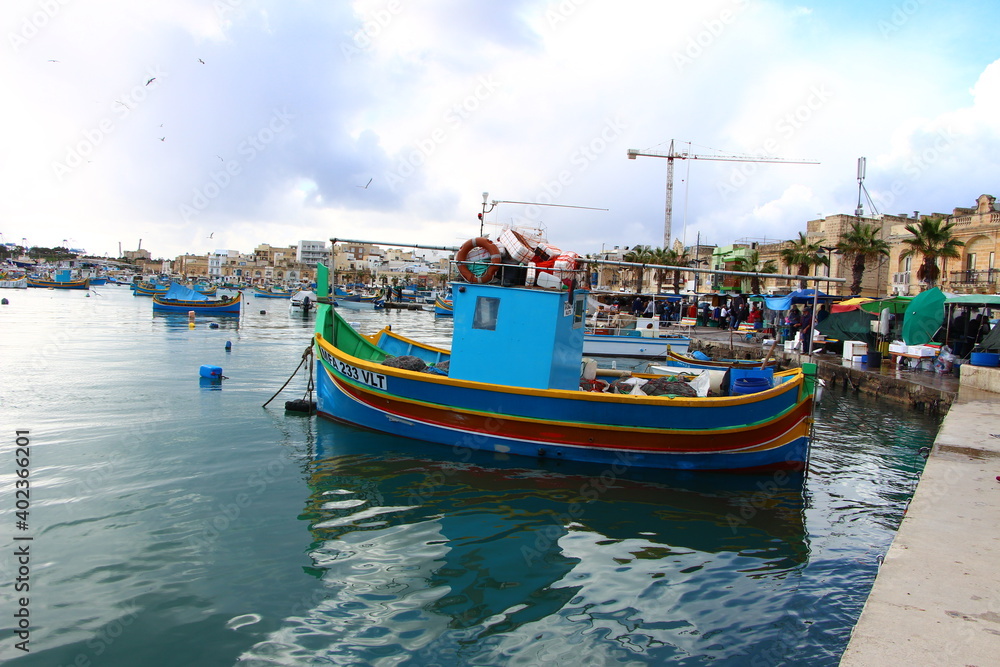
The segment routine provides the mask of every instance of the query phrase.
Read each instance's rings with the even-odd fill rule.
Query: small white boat
[[[627,327],[612,326],[612,323],[587,328],[584,337],[584,356],[610,356],[646,359],[665,358],[668,351],[683,354],[687,353],[690,343],[690,338],[676,334],[667,333],[668,329],[660,326],[660,321],[656,318],[639,318],[629,322]]]
[[[308,310],[315,307],[317,303],[317,297],[314,291],[308,290],[300,290],[291,296],[289,300],[290,304],[290,309],[304,309]]]

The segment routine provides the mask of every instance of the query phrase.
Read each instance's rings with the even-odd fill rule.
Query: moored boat
[[[320,290],[315,335],[319,414],[335,420],[419,440],[502,453],[644,467],[688,469],[736,469],[803,468],[807,459],[815,374],[815,365],[774,374],[773,386],[751,393],[721,397],[646,395],[638,385],[628,394],[581,390],[586,291],[540,289],[528,286],[455,283],[453,341],[446,370],[437,362],[425,373],[392,361],[393,355],[371,338],[362,335],[326,302],[326,290]],[[318,285],[325,286],[328,270],[320,264]]]
[[[439,294],[435,297],[434,308],[434,313],[438,316],[453,316],[453,302],[451,298],[447,298]]]
[[[242,292],[237,292],[235,296],[218,299],[211,299],[207,296],[187,287],[174,283],[170,287],[165,294],[153,294],[153,310],[164,312],[189,312],[193,311],[197,314],[208,314],[239,315],[242,301]]]
[[[89,290],[89,279],[71,280],[53,280],[49,279],[26,277],[27,287],[38,288],[71,289],[76,289]]]
[[[279,291],[273,290],[270,288],[262,288],[255,286],[253,288],[253,293],[255,298],[272,298],[289,299],[293,296],[292,292]]]

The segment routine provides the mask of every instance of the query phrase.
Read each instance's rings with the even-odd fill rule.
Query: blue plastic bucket
[[[976,366],[995,367],[1000,366],[1000,353],[973,352],[970,356],[970,363]]]
[[[742,395],[756,393],[770,388],[770,383],[768,379],[763,377],[744,377],[736,379],[733,383],[733,395]]]

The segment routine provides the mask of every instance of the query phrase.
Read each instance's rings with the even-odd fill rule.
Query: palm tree
[[[820,242],[813,242],[808,240],[805,233],[799,231],[799,238],[791,242],[791,246],[781,249],[779,253],[780,258],[788,266],[790,271],[796,270],[799,275],[804,276],[808,275],[810,267],[829,264],[829,259],[820,255]],[[800,279],[800,289],[804,289],[806,285],[806,279]]]
[[[934,286],[940,274],[940,270],[937,265],[937,258],[959,258],[961,254],[958,248],[964,246],[964,242],[953,238],[952,233],[955,223],[944,224],[944,218],[927,218],[918,223],[906,225],[905,229],[915,236],[911,239],[903,239],[902,243],[909,247],[900,254],[901,259],[920,252],[923,259],[921,264],[916,273],[918,280],[925,281],[930,288]]]
[[[766,273],[778,273],[778,268],[775,260],[770,260],[762,261],[758,250],[755,249],[750,251],[746,254],[737,258],[734,264],[735,270],[739,271],[750,272],[755,274]],[[753,294],[760,294],[760,279],[759,275],[754,275],[750,277],[750,292]]]
[[[863,276],[867,263],[878,259],[883,256],[888,257],[890,253],[890,246],[887,241],[879,237],[880,231],[877,226],[859,221],[851,222],[851,228],[841,235],[835,249],[850,262],[852,267],[852,282],[850,288],[852,295],[860,295]]]
[[[653,247],[642,245],[636,245],[624,256],[624,261],[642,264],[653,263]],[[635,293],[638,294],[642,291],[644,267],[640,266],[630,267],[636,280],[636,284]]]
[[[688,260],[688,256],[685,251],[676,249],[662,250],[658,250],[656,263],[674,267],[682,267],[687,265]],[[657,269],[657,284],[658,292],[661,291],[660,287],[665,276],[668,271],[672,273],[672,285],[675,294],[679,294],[679,284],[681,280],[681,269]]]

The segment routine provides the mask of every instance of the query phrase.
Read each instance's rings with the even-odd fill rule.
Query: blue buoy
[[[231,341],[226,341],[225,346],[226,351],[231,350],[232,346],[232,345]]]
[[[209,324],[209,328],[212,329],[218,329],[220,324],[213,322]]]
[[[222,378],[222,371],[221,367],[209,365],[202,365],[199,372],[201,377],[206,378]]]

